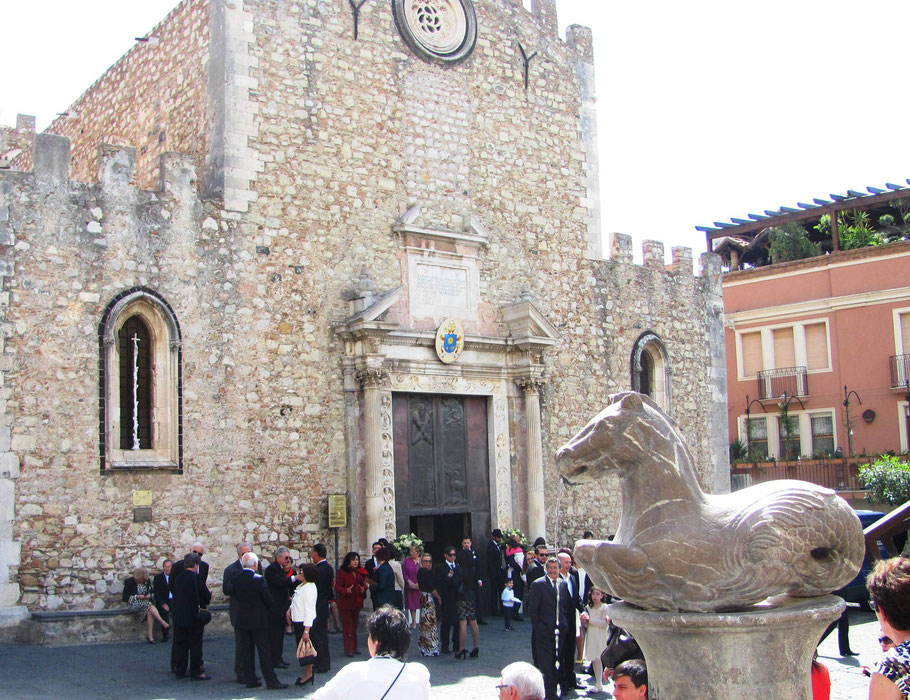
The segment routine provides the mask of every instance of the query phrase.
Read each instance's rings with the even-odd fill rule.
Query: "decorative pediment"
[[[476,214],[471,213],[464,216],[464,225],[463,230],[457,231],[436,226],[429,222],[424,221],[422,204],[418,203],[413,206],[393,224],[392,230],[405,238],[414,237],[460,244],[466,244],[473,247],[485,247],[489,245],[490,237],[489,232]]]
[[[501,313],[502,321],[516,345],[553,346],[559,341],[560,335],[556,328],[534,304],[531,300],[529,293],[523,292],[517,301],[501,306]]]

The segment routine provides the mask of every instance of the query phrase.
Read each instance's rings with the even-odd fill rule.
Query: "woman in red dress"
[[[347,552],[335,578],[334,588],[336,593],[336,600],[341,616],[344,650],[348,658],[360,653],[357,638],[357,630],[359,619],[359,613],[363,606],[364,594],[367,589],[366,579],[367,573],[365,569],[361,567],[359,554],[355,552]]]

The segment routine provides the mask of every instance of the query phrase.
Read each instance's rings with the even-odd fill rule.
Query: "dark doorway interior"
[[[426,549],[433,557],[434,563],[442,562],[444,549],[450,545],[460,550],[462,541],[466,533],[471,534],[471,517],[469,513],[455,513],[451,514],[420,516],[411,516],[411,531],[423,540]]]

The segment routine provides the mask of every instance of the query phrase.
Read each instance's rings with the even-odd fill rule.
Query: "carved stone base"
[[[646,657],[650,700],[689,698],[705,700],[811,700],[810,670],[814,649],[828,624],[839,617],[845,605],[842,599],[829,595],[815,598],[795,598],[780,596],[757,605],[744,612],[720,613],[683,613],[646,611],[621,603],[608,606],[608,613],[617,625],[628,630],[638,641]]]

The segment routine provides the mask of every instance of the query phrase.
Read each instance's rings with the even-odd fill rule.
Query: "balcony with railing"
[[[775,461],[760,463],[741,462],[731,465],[731,473],[733,490],[768,481],[793,479],[806,481],[839,491],[861,491],[864,487],[858,476],[859,467],[872,461],[872,457],[837,458],[833,457],[826,459],[801,459],[789,461]]]
[[[910,377],[910,354],[890,356],[891,389],[907,388]]]
[[[785,394],[792,397],[804,397],[808,395],[807,367],[802,366],[798,367],[780,368],[769,370],[762,370],[758,372],[758,391],[760,400],[774,399],[781,398]]]

